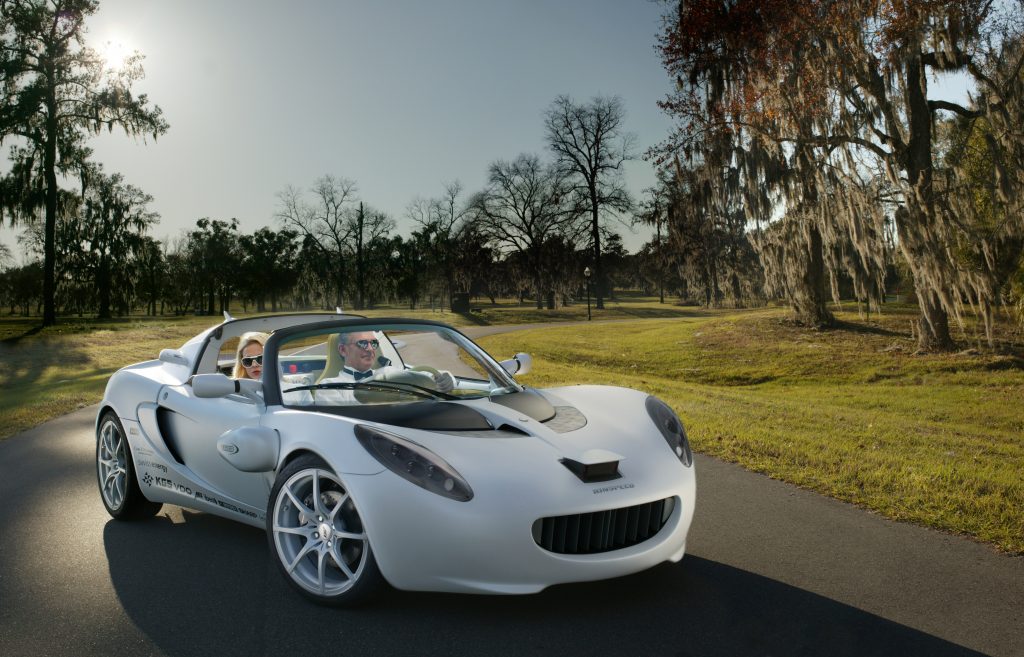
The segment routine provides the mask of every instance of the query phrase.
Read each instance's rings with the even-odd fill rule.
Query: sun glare
[[[98,49],[105,62],[106,67],[110,69],[118,69],[124,66],[126,60],[130,57],[134,50],[125,40],[119,37],[112,37],[102,42]]]

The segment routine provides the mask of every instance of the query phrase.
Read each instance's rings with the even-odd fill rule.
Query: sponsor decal
[[[600,494],[602,493],[625,489],[631,489],[635,487],[633,483],[626,483],[617,485],[598,488],[592,489],[594,494]]]
[[[168,473],[167,466],[161,463],[153,461],[139,460],[137,464],[141,467],[148,467],[156,469],[161,471],[166,474]]]
[[[153,477],[153,482],[158,486],[186,495],[192,496],[193,492],[191,488],[164,477]]]
[[[258,518],[257,514],[246,509],[234,505],[207,494],[205,492],[196,490],[193,498],[213,504],[230,511],[253,518]]]
[[[148,471],[143,474],[142,481],[148,486],[156,485],[179,493],[188,495],[197,500],[206,502],[235,513],[259,520],[264,520],[265,516],[237,506],[219,499],[200,490],[193,492],[191,488],[169,479],[160,476],[155,477]],[[166,468],[160,464],[149,463],[145,464],[163,469],[166,473]]]

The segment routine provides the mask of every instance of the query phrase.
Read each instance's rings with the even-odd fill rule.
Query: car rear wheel
[[[160,509],[162,505],[146,499],[139,486],[129,444],[122,426],[115,413],[107,411],[101,418],[97,432],[96,462],[98,482],[102,501],[109,514],[116,519],[123,520],[148,518],[154,516]]]
[[[284,468],[279,474],[272,490],[268,506],[267,523],[268,540],[278,566],[289,582],[305,596],[319,603],[336,606],[352,605],[364,600],[382,587],[383,580],[372,553],[369,540],[358,511],[343,482],[320,458],[304,454]]]

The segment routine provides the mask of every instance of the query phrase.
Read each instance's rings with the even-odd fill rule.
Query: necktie
[[[356,382],[366,378],[370,378],[373,374],[373,370],[368,370],[364,372],[358,372],[350,369],[346,371],[348,371],[353,377]]]

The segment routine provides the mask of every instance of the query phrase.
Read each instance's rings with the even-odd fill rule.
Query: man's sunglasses
[[[355,345],[361,349],[365,350],[369,350],[371,349],[376,350],[380,344],[379,340],[375,339],[361,339],[349,343]]]
[[[255,365],[262,365],[263,359],[263,354],[250,357],[245,357],[241,358],[241,362],[243,366],[247,368],[251,367]]]

